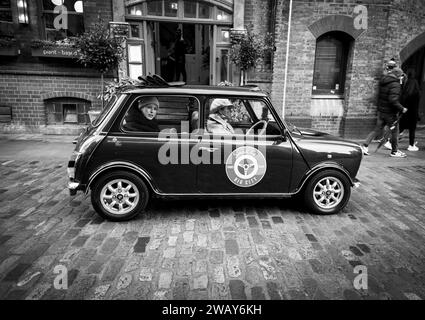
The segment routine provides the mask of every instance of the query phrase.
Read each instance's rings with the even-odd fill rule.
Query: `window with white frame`
[[[128,45],[128,67],[129,77],[133,79],[137,79],[139,76],[143,76],[143,43],[139,42],[129,42]]]

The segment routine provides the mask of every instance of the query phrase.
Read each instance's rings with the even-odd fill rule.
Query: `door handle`
[[[198,148],[201,150],[203,150],[207,151],[211,153],[216,151],[217,150],[219,149],[217,148],[202,147]]]

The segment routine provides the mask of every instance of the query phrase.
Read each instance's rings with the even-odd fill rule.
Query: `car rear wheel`
[[[307,206],[312,212],[319,214],[336,214],[344,208],[348,202],[351,192],[351,187],[348,178],[341,172],[333,170],[326,170],[318,173],[310,179],[306,187],[304,195],[304,199]]]
[[[123,221],[130,220],[144,210],[148,202],[149,196],[149,191],[144,182],[137,175],[124,171],[118,171],[106,174],[95,181],[92,189],[91,196],[92,205],[98,214],[106,219],[113,221]]]

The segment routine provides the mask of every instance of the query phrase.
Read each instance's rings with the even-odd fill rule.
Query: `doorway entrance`
[[[210,51],[212,38],[211,35],[213,29],[211,25],[168,22],[155,22],[151,25],[154,29],[152,33],[155,38],[155,46],[154,50],[156,58],[155,72],[168,81],[184,81],[188,84],[198,84],[205,85],[209,84],[210,64]]]
[[[425,46],[420,49],[403,63],[402,68],[406,73],[410,69],[415,70],[415,77],[419,84],[421,89],[421,97],[419,105],[419,113],[421,120],[418,124],[425,125]]]

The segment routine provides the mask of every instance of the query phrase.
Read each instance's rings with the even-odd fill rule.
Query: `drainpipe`
[[[129,32],[130,32],[129,28],[130,28],[129,24],[125,22],[125,6],[124,1],[120,0],[114,0],[111,2],[112,10],[112,20],[109,25],[118,25],[127,26]],[[118,70],[118,81],[124,78],[128,77],[127,66],[128,59],[127,52],[127,40],[125,39],[122,44],[124,51],[124,59],[119,63]]]
[[[287,45],[286,52],[285,70],[284,81],[283,97],[282,110],[282,118],[285,119],[285,112],[286,98],[287,78],[288,71],[289,57],[290,40],[291,30],[292,10],[292,8],[293,0],[290,0],[289,16],[288,23]]]

